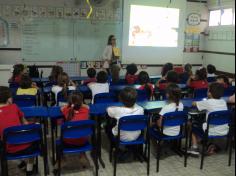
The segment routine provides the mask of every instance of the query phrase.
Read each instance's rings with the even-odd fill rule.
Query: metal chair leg
[[[159,171],[159,166],[161,151],[161,144],[160,146],[161,141],[158,141],[157,150],[157,164],[156,168],[157,166],[156,170],[157,174]]]
[[[147,147],[148,149],[147,148],[148,152],[147,165],[147,175],[150,175],[150,140],[147,145],[148,145]]]
[[[232,154],[232,146],[233,142],[232,141],[232,137],[230,137],[229,144],[229,157],[228,166],[230,167],[231,166]]]
[[[200,169],[202,170],[203,169],[204,161],[205,153],[205,149],[207,142],[208,141],[204,140],[203,143],[201,157],[201,162]]]
[[[115,149],[114,162],[114,174],[112,175],[116,176],[117,168],[117,158],[118,152],[118,148],[116,145]]]

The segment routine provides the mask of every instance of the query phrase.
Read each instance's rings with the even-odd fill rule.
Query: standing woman
[[[108,39],[108,42],[106,47],[103,53],[103,58],[105,61],[103,67],[103,68],[107,70],[110,75],[110,69],[112,65],[119,64],[120,55],[120,51],[116,46],[116,39],[114,35],[110,35]]]

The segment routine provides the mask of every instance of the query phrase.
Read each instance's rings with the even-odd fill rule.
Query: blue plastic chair
[[[195,89],[194,92],[194,98],[205,98],[209,96],[207,96],[208,92],[208,89],[206,88],[202,89]]]
[[[98,176],[98,167],[97,152],[96,147],[95,128],[95,121],[89,120],[85,120],[87,121],[68,122],[64,123],[61,127],[61,135],[60,139],[56,141],[57,146],[57,150],[58,170],[58,175],[60,176],[61,174],[61,161],[62,155],[69,154],[79,154],[84,153],[89,151],[93,151],[94,157],[94,162],[96,170],[96,176]],[[91,145],[88,141],[84,146],[78,147],[74,146],[72,147],[68,147],[65,143],[64,141],[70,139],[80,139],[82,138],[90,138],[92,139],[92,143]]]
[[[46,152],[47,148],[45,146],[43,141],[43,137],[41,125],[23,125],[21,126],[11,127],[4,130],[3,135],[3,151],[1,155],[2,167],[2,171],[4,176],[8,176],[8,161],[11,160],[19,160],[31,158],[36,158],[37,166],[38,167],[38,156],[42,156],[44,160],[44,175],[47,175],[47,165]],[[9,154],[7,151],[7,145],[21,145],[26,144],[29,143],[35,143],[39,144],[37,148],[32,153],[24,154],[16,153],[18,154]],[[38,168],[37,169],[38,172]]]
[[[124,117],[119,120],[118,131],[118,135],[117,137],[113,136],[113,138],[111,142],[110,155],[110,161],[112,161],[112,154],[113,148],[115,148],[114,163],[114,176],[116,176],[117,164],[117,157],[118,151],[120,146],[130,146],[145,145],[145,156],[148,149],[147,164],[147,173],[149,176],[150,166],[150,145],[148,127],[149,125],[147,116],[141,115],[137,115],[135,116],[128,116]],[[142,131],[142,132],[139,138],[136,140],[128,142],[121,141],[120,138],[121,131],[131,132],[136,131]],[[145,133],[146,130],[146,135]]]
[[[192,132],[190,133],[193,133],[199,137],[203,142],[202,146],[203,144],[201,155],[201,162],[200,169],[203,169],[204,159],[205,155],[205,151],[209,139],[218,139],[227,138],[228,142],[230,145],[229,154],[229,158],[228,165],[231,166],[232,148],[232,133],[235,133],[231,131],[232,123],[231,125],[232,116],[232,112],[230,111],[219,111],[217,112],[213,112],[209,114],[207,122],[207,127],[206,131],[203,131],[203,129],[195,128],[197,127],[192,127]],[[229,125],[229,130],[228,134],[221,136],[215,136],[209,135],[209,130],[211,125],[215,126],[222,125]]]
[[[158,141],[157,150],[157,167],[156,169],[158,173],[159,171],[159,164],[161,152],[161,142],[164,141],[179,141],[179,145],[178,148],[180,151],[181,147],[181,140],[184,138],[186,138],[184,156],[184,166],[187,167],[187,153],[188,137],[187,124],[188,120],[188,116],[187,112],[183,111],[177,111],[179,112],[174,112],[165,114],[162,121],[162,125],[160,130],[153,127],[150,130],[150,136],[156,140]],[[180,132],[178,135],[174,136],[168,136],[163,133],[165,127],[174,127],[176,126],[180,126]]]
[[[15,95],[17,96],[13,96],[13,102],[19,106],[20,107],[29,107],[36,106],[37,104],[37,100],[36,96],[26,95]]]
[[[136,90],[138,95],[137,100],[138,102],[149,101],[151,99],[151,95],[148,95],[147,91],[145,90]]]
[[[101,103],[110,103],[117,102],[116,97],[114,93],[103,93],[95,95],[94,100],[94,104]]]
[[[229,88],[225,89],[224,96],[233,96],[231,95],[235,94],[235,86],[230,86]]]
[[[208,77],[207,79],[208,83],[211,83],[216,82],[216,77]]]
[[[59,103],[67,103],[68,101],[62,94],[62,92],[59,92],[57,96],[57,102],[56,102],[58,107]],[[71,91],[72,90],[68,90],[67,93],[68,96],[72,94],[74,91],[75,93],[75,90]]]

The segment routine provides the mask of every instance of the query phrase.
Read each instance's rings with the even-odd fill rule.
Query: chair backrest
[[[6,128],[3,133],[3,142],[6,147],[6,144],[15,145],[19,145],[29,143],[38,142],[42,140],[43,139],[42,134],[42,129],[41,125],[37,124],[33,124],[29,125],[25,125],[13,127]]]
[[[177,112],[166,113],[163,118],[162,123],[162,132],[164,128],[165,127],[169,127],[180,126],[182,127],[187,124],[188,118],[188,113],[185,111],[175,111]]]
[[[13,96],[13,102],[19,106],[20,107],[30,107],[35,106],[37,105],[36,96],[26,95],[15,95],[17,96]]]
[[[86,120],[84,121],[80,121],[68,122],[64,123],[61,127],[61,136],[62,140],[65,139],[77,139],[92,136],[94,134],[95,122],[95,121],[90,120]]]
[[[138,94],[137,100],[138,102],[145,101],[149,101],[149,100],[151,97],[152,96],[147,94],[149,93],[145,90],[137,90],[137,94]]]
[[[142,115],[132,115],[134,116],[130,116],[122,117],[119,121],[119,132],[120,130],[127,131],[141,131],[145,130],[148,126],[148,118],[146,116]]]
[[[208,77],[207,79],[208,83],[216,82],[216,77]]]
[[[63,92],[59,92],[57,95],[57,105],[59,105],[59,102],[64,102],[62,103],[66,102],[65,103],[69,101],[64,97],[65,96],[61,93]],[[76,91],[72,90],[68,90],[67,93],[68,96],[74,92]]]
[[[48,111],[46,107],[24,107],[20,109],[22,110],[21,111],[25,114],[24,115],[25,118],[40,117],[46,117],[44,118],[48,117]]]
[[[9,84],[9,88],[19,88],[19,83],[11,82]]]
[[[228,87],[226,90],[225,88],[224,96],[232,96],[235,92],[235,86],[232,86]]]
[[[194,92],[194,98],[206,98],[207,97],[208,89],[206,88],[202,89],[195,89]]]
[[[94,104],[101,103],[109,103],[116,102],[116,98],[114,93],[103,93],[95,95],[94,100]]]
[[[112,82],[111,81],[110,86],[117,86],[122,85],[120,86],[126,85],[126,81],[127,80],[121,79],[117,82]]]
[[[56,119],[64,117],[63,116],[62,112],[61,111],[61,107],[57,106],[53,107],[48,108],[48,116],[52,119]]]
[[[231,124],[232,116],[232,112],[228,110],[226,111],[219,111],[213,112],[208,115],[208,125],[224,125]]]

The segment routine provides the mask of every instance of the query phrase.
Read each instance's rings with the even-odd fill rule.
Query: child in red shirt
[[[15,126],[19,126],[23,124],[28,124],[28,122],[24,119],[24,115],[15,104],[12,104],[12,96],[9,88],[7,87],[0,86],[0,134],[1,140],[3,137],[3,133],[5,129],[11,127]],[[27,144],[15,145],[13,145],[7,144],[7,152],[8,154],[12,154],[23,153],[29,150],[32,146],[31,142]],[[32,175],[33,173],[33,161],[34,160],[30,159],[27,164],[27,171],[26,175]],[[23,164],[24,166],[26,165],[24,164]]]
[[[87,84],[97,82],[96,77],[97,72],[96,71],[94,68],[90,68],[87,70],[87,74],[89,78],[90,79],[84,80],[82,84],[85,85],[89,85]]]
[[[150,83],[150,79],[148,73],[144,71],[143,71],[139,73],[139,80],[141,87],[140,86],[139,90],[146,90],[146,91],[148,95],[148,96],[150,100],[153,95],[154,93],[154,88],[152,84]]]
[[[135,64],[132,64],[128,65],[126,69],[127,71],[125,79],[126,79],[127,84],[134,84],[136,83],[138,79],[138,75],[136,75],[136,74],[138,70],[137,66]]]
[[[190,77],[187,83],[188,86],[193,89],[207,89],[208,87],[207,75],[207,71],[206,68],[203,67],[198,70],[196,72],[195,76]]]
[[[156,85],[159,90],[162,91],[166,89],[169,84],[174,83],[172,84],[177,84],[179,81],[179,77],[178,73],[172,70],[168,72],[165,78],[163,78],[158,81]]]

